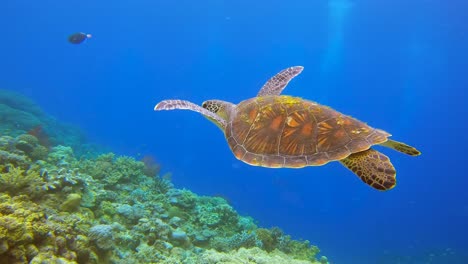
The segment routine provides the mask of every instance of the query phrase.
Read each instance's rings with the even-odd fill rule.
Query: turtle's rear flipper
[[[396,172],[388,157],[377,151],[369,148],[368,150],[352,154],[346,158],[340,161],[343,165],[352,171],[364,182],[376,189],[381,190],[389,190],[396,186]]]
[[[404,143],[389,139],[385,142],[380,144],[380,145],[388,147],[393,149],[399,152],[412,156],[417,156],[421,154],[422,153],[415,148]]]

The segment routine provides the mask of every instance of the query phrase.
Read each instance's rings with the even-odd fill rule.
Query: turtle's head
[[[228,122],[232,111],[235,106],[235,105],[229,102],[224,101],[220,100],[207,100],[202,103],[202,107],[213,113],[217,114],[220,117]],[[216,121],[211,118],[207,117],[210,121],[214,122],[218,127],[222,128]]]

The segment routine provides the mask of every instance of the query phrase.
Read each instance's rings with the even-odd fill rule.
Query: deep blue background
[[[453,249],[458,255],[468,251],[467,137],[468,33],[465,1],[419,0],[408,1],[364,0],[346,4],[346,0],[324,1],[289,0],[229,1],[214,0],[202,1],[184,0],[42,1],[9,0],[0,2],[0,21],[2,36],[0,44],[0,87],[20,91],[38,101],[45,110],[61,120],[78,124],[86,130],[91,138],[112,147],[119,155],[154,155],[166,171],[171,171],[176,186],[188,188],[199,194],[220,195],[227,197],[238,211],[258,219],[260,225],[280,227],[297,238],[308,239],[335,263],[375,263],[389,255],[419,254],[426,251]],[[235,159],[218,128],[197,114],[185,111],[153,112],[154,105],[162,99],[179,98],[199,103],[214,98],[237,102],[255,95],[266,80],[282,69],[294,65],[305,65],[303,73],[291,82],[285,92],[320,102],[392,133],[394,138],[418,147],[424,154],[416,159],[380,147],[392,160],[398,171],[398,186],[390,192],[378,192],[363,184],[350,172],[336,163],[298,170],[251,167]],[[80,45],[70,45],[65,38],[76,30],[93,34],[93,38]]]

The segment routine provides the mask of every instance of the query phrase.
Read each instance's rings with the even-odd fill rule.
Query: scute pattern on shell
[[[236,157],[252,165],[277,168],[281,167],[300,168],[306,166],[322,165],[335,160],[340,160],[354,153],[368,149],[372,145],[385,142],[390,135],[384,131],[372,128],[360,121],[340,113],[326,106],[320,105],[314,102],[295,97],[275,95],[252,98],[239,103],[234,114],[226,128],[226,138],[231,149]]]

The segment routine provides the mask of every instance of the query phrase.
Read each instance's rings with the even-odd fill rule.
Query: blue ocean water
[[[175,186],[189,188],[197,193],[227,197],[237,211],[255,217],[262,226],[278,226],[295,237],[311,240],[334,263],[396,263],[395,259],[405,259],[409,263],[468,263],[468,204],[466,163],[468,142],[467,130],[468,30],[465,19],[468,4],[463,1],[416,0],[412,1],[354,0],[292,1],[148,1],[47,1],[33,2],[20,0],[0,2],[2,33],[0,48],[0,87],[21,92],[34,99],[49,113],[61,120],[77,124],[93,139],[110,147],[118,153],[137,156],[152,155],[163,165],[163,170],[172,172]],[[237,102],[255,95],[266,80],[281,70],[294,65],[304,65],[304,71],[290,83],[285,92],[325,104],[393,134],[393,138],[418,147],[423,154],[416,158],[379,148],[391,158],[397,170],[398,187],[388,192],[378,192],[361,183],[352,173],[337,163],[297,170],[252,167],[235,159],[218,128],[199,115],[187,111],[153,112],[153,106],[161,100],[172,98],[186,99],[198,103],[213,98]],[[66,36],[77,31],[91,33],[93,37],[80,45],[70,45]]]

